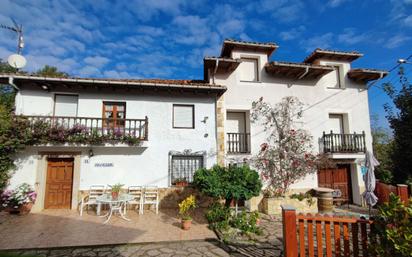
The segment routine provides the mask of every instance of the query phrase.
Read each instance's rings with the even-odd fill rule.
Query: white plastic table
[[[126,208],[126,203],[129,201],[133,200],[135,198],[131,195],[127,194],[121,194],[115,199],[112,198],[111,194],[104,194],[102,195],[97,197],[96,200],[98,203],[107,204],[110,206],[109,211],[106,215],[100,216],[103,217],[107,217],[107,218],[104,222],[105,225],[110,219],[114,213],[119,213],[121,218],[127,221],[131,221],[125,215],[125,213],[122,208]]]

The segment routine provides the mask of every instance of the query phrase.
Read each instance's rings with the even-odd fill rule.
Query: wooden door
[[[352,202],[352,191],[351,184],[350,165],[344,164],[346,165],[338,165],[338,167],[334,169],[324,169],[318,170],[318,183],[319,187],[323,187],[335,189],[339,189],[342,194],[342,198],[348,200],[346,201]]]
[[[48,162],[46,184],[45,205],[45,209],[70,209],[71,207],[72,194],[73,180],[73,159],[49,159]]]

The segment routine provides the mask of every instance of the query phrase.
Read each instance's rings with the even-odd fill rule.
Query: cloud
[[[305,29],[305,28],[302,24],[301,26],[293,28],[287,31],[283,31],[279,33],[280,38],[285,41],[292,40],[293,40],[301,36],[301,35]]]
[[[403,35],[396,35],[387,40],[386,44],[384,46],[387,48],[391,49],[396,48],[402,45],[408,41],[410,41],[412,38],[412,37]]]
[[[270,13],[272,17],[278,21],[287,23],[298,20],[298,19],[302,19],[304,12],[303,12],[305,5],[303,1],[299,0],[279,0],[275,1],[271,0],[262,0],[257,3],[253,2],[256,7],[258,12],[265,13]]]
[[[107,64],[110,60],[108,58],[100,56],[95,56],[91,57],[86,57],[84,60],[85,63],[89,65],[91,65],[98,68],[101,68]]]
[[[355,29],[351,28],[346,28],[343,33],[338,35],[338,42],[348,45],[352,45],[356,44],[369,42],[371,38],[370,39],[370,35],[367,34],[369,33],[357,33]]]
[[[412,15],[410,15],[406,17],[403,21],[404,25],[410,27],[412,27]],[[412,3],[412,0],[411,1]]]
[[[101,74],[100,70],[96,67],[88,65],[86,66],[85,66],[79,70],[78,74],[83,77],[87,77],[99,75]]]
[[[331,33],[325,33],[325,34],[317,36],[316,36],[300,41],[300,45],[308,52],[310,52],[317,48],[330,48],[333,42],[334,35]]]
[[[348,1],[349,0],[329,0],[327,4],[327,6],[333,8],[338,7],[344,3]]]

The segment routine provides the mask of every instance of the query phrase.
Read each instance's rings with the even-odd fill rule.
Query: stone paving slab
[[[221,243],[216,240],[210,240],[206,241],[194,241],[172,242],[162,243],[140,244],[135,244],[111,246],[89,247],[79,247],[47,249],[22,250],[12,251],[0,251],[0,256],[6,256],[11,254],[14,256],[63,257],[128,257],[143,256],[174,257],[180,256],[197,257],[206,256],[215,257],[227,257],[231,255],[221,248]]]

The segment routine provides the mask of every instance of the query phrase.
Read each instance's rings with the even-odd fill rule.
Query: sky
[[[412,0],[257,0],[212,1],[204,0],[119,0],[115,1],[103,0],[78,1],[74,0],[0,0],[0,24],[12,26],[11,17],[23,25],[25,44],[23,54],[28,60],[26,70],[35,71],[47,64],[55,66],[71,75],[81,77],[136,78],[203,79],[203,56],[219,56],[222,42],[225,38],[263,42],[274,42],[281,47],[272,55],[271,60],[300,62],[316,47],[340,50],[357,50],[365,56],[352,63],[353,67],[389,69],[396,65],[396,59],[405,58],[412,54]],[[369,98],[371,113],[379,116],[381,125],[388,127],[382,105],[390,101],[380,87],[383,82],[391,82],[398,88],[396,70],[385,79],[376,84],[370,89]],[[16,50],[16,36],[11,32],[0,28],[0,58],[5,59]],[[412,78],[412,64],[404,66],[406,72]]]

